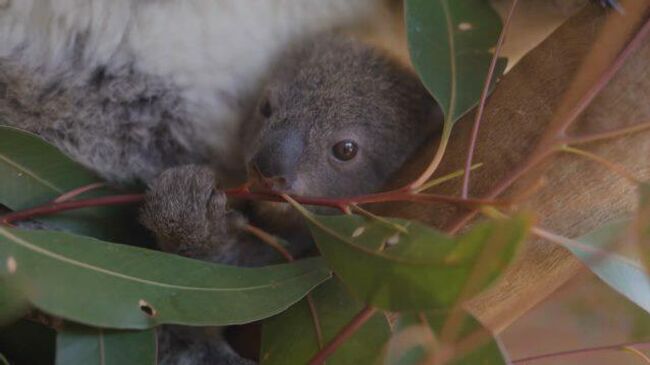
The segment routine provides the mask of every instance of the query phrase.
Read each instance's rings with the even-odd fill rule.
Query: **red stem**
[[[67,201],[56,203],[50,203],[32,208],[14,212],[4,215],[0,217],[0,224],[8,225],[16,221],[28,219],[39,216],[47,215],[59,212],[90,207],[103,206],[118,205],[141,202],[144,198],[144,194],[127,194],[125,195],[119,195],[72,201]]]
[[[309,365],[319,365],[324,363],[326,359],[334,353],[338,348],[342,344],[358,330],[376,313],[376,309],[368,306],[366,306],[363,310],[358,313],[337,335],[321,350],[310,360]]]
[[[550,358],[570,355],[604,351],[617,350],[627,347],[646,346],[650,346],[650,341],[646,341],[644,342],[635,342],[623,343],[615,345],[611,345],[578,349],[546,354],[538,355],[525,358],[519,359],[512,361],[513,364],[522,364],[528,362],[540,360]]]
[[[472,207],[482,205],[505,205],[509,203],[482,199],[465,199],[440,195],[421,193],[417,194],[409,191],[397,190],[386,192],[349,198],[333,198],[293,197],[296,201],[302,204],[331,207],[345,212],[349,212],[349,207],[354,204],[367,204],[394,201],[435,202],[466,205]],[[91,207],[138,203],[144,199],[144,194],[127,194],[80,200],[52,202],[44,205],[0,216],[0,224],[9,224],[16,221],[28,219],[39,216],[47,215],[65,211]],[[284,202],[280,192],[268,191],[250,192],[245,188],[236,188],[223,191],[228,197],[245,199]],[[76,193],[78,189],[71,191]]]
[[[479,131],[487,98],[489,94],[490,85],[493,78],[498,58],[514,12],[517,4],[518,0],[512,0],[512,2],[497,43],[494,54],[491,60],[488,73],[487,73],[478,108],[476,113],[470,141],[467,154],[462,189],[462,198],[468,198],[469,186],[472,162]]]

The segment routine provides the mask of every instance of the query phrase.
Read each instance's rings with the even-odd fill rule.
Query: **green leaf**
[[[50,365],[54,363],[55,353],[55,337],[56,333],[51,329],[40,324],[26,320],[21,320],[9,326],[0,327],[0,353],[6,356],[12,365],[24,364],[31,365]]]
[[[0,203],[13,210],[21,210],[48,203],[62,194],[76,188],[101,181],[98,177],[71,160],[54,147],[37,136],[12,127],[0,126]],[[126,207],[96,207],[82,209],[50,216],[39,217],[38,220],[54,227],[106,240],[128,242],[132,241],[135,218],[135,209]],[[100,189],[84,195],[87,197],[94,197],[111,194],[116,194],[108,189]]]
[[[58,332],[56,343],[56,365],[91,365],[95,364],[100,365],[156,365],[157,350],[155,330],[133,331],[127,331],[93,328],[66,323],[62,331]]]
[[[262,334],[261,365],[306,364],[320,350],[314,322],[307,300],[303,300],[279,315],[268,319],[263,322]],[[329,342],[364,306],[350,297],[347,291],[339,280],[333,278],[312,291],[312,297],[322,332],[324,344]],[[364,324],[361,328],[344,343],[336,351],[327,361],[328,364],[344,365],[373,364],[380,358],[379,348],[389,339],[390,330],[387,320],[383,314],[378,313]]]
[[[412,314],[402,314],[397,322],[395,333],[388,344],[384,365],[416,365],[426,363],[428,358],[433,355],[434,350],[448,345],[440,345],[438,337],[446,319],[446,313],[436,312],[430,312],[422,315]],[[510,363],[506,354],[502,352],[501,346],[496,338],[477,321],[473,317],[466,315],[463,320],[461,332],[461,340],[455,343],[460,344],[464,341],[468,348],[464,349],[456,349],[461,353],[455,353],[456,358],[444,364],[455,365],[497,365]]]
[[[424,84],[440,105],[445,114],[447,123],[453,123],[478,103],[492,56],[491,49],[496,45],[501,27],[500,18],[487,1],[481,0],[405,0],[405,8],[408,42],[412,63]],[[495,71],[495,76],[502,74],[506,64],[505,59],[501,59]]]
[[[650,278],[647,271],[639,261],[614,252],[613,246],[617,241],[627,239],[627,230],[630,226],[630,220],[621,220],[608,223],[589,233],[575,240],[581,244],[565,244],[564,246],[568,249],[602,280],[611,287],[648,312],[650,312]]]
[[[476,225],[467,233],[457,238],[450,237],[422,224],[399,219],[387,219],[391,224],[358,216],[316,216],[303,211],[308,220],[312,233],[321,252],[340,279],[358,296],[365,302],[379,308],[393,311],[406,310],[423,310],[447,308],[455,304],[462,292],[468,294],[484,288],[508,265],[526,236],[530,223],[529,218],[519,217],[508,220],[496,220]],[[400,233],[392,224],[406,227],[408,234]],[[483,269],[477,279],[474,269]],[[474,273],[474,283],[468,283],[468,279]]]
[[[331,276],[320,258],[298,261],[294,263],[253,269],[213,264],[137,247],[107,243],[94,239],[61,232],[25,231],[0,227],[0,263],[11,257],[16,261],[16,269],[9,275],[0,266],[0,275],[5,275],[19,286],[31,304],[49,314],[98,327],[129,329],[143,329],[166,323],[190,325],[224,325],[250,322],[262,319],[281,312],[302,298],[313,288]]]

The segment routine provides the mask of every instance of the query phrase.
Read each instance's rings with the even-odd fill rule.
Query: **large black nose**
[[[296,178],[297,164],[304,151],[304,143],[302,137],[296,132],[291,131],[287,132],[277,132],[263,139],[261,147],[251,160],[252,167],[256,169],[266,178],[283,178],[286,182],[290,182]]]

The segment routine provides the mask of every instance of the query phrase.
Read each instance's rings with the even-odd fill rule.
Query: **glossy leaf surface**
[[[302,260],[294,263],[253,269],[213,264],[146,249],[109,243],[90,238],[60,232],[38,231],[26,231],[0,227],[0,260],[14,259],[16,266],[13,273],[0,273],[18,286],[32,305],[52,315],[99,327],[130,329],[143,329],[166,323],[193,325],[223,325],[249,322],[265,318],[281,312],[302,298],[313,288],[331,276],[330,272],[319,258]]]

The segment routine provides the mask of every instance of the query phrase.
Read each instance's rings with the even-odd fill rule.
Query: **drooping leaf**
[[[133,331],[115,330],[87,327],[66,323],[63,329],[58,332],[56,342],[56,365],[71,365],[75,364],[92,365],[155,365],[157,348],[154,330]]]
[[[339,278],[362,300],[378,308],[395,311],[404,310],[423,310],[447,308],[455,304],[464,288],[478,264],[486,270],[471,285],[473,289],[486,287],[509,263],[526,236],[530,223],[529,218],[519,217],[509,220],[495,220],[477,225],[465,234],[457,238],[450,237],[422,224],[399,219],[390,219],[387,221],[406,228],[408,233],[399,232],[390,224],[357,216],[315,216],[298,206],[306,217],[320,251]]]
[[[9,326],[0,326],[0,353],[5,355],[12,365],[22,364],[35,365],[50,365],[54,363],[56,334],[54,330],[37,323],[26,320],[21,320]]]
[[[415,365],[429,362],[425,361],[435,355],[435,350],[445,348],[449,350],[449,344],[440,343],[440,333],[446,319],[446,312],[428,312],[421,314],[407,314],[401,315],[397,323],[394,336],[388,343],[384,365]],[[467,315],[463,320],[459,338],[455,343],[453,360],[444,363],[451,365],[504,365],[510,363],[507,356],[502,350],[498,340],[493,335],[471,316]]]
[[[33,306],[49,314],[98,327],[129,329],[143,329],[166,323],[193,325],[223,325],[241,323],[262,319],[281,312],[299,300],[314,287],[330,277],[330,273],[319,258],[298,261],[294,263],[253,269],[207,263],[151,250],[103,242],[95,239],[60,232],[26,231],[0,227],[0,260],[5,261],[11,256],[17,264],[13,273],[0,272],[17,285]]]
[[[306,364],[315,355],[320,348],[313,319],[306,298],[281,314],[263,321],[261,358],[261,365]],[[329,342],[364,306],[352,298],[339,280],[334,278],[315,289],[311,294],[322,333],[324,343]],[[381,354],[378,350],[388,339],[390,335],[390,329],[387,321],[383,314],[378,313],[361,327],[356,333],[341,345],[327,361],[328,364],[344,365],[371,364],[376,362]]]
[[[605,224],[593,231],[574,240],[583,244],[579,245],[564,245],[593,272],[611,287],[648,312],[650,312],[650,277],[640,261],[615,252],[614,244],[619,240],[628,239],[627,230],[630,226],[631,220],[620,220]]]
[[[62,194],[79,187],[100,182],[99,178],[67,157],[54,147],[37,136],[12,127],[0,126],[0,203],[13,210],[21,210],[48,203]],[[123,242],[132,242],[135,217],[134,209],[127,207],[93,207],[38,218],[38,220],[51,226],[102,239]],[[95,197],[115,193],[108,189],[100,189],[84,195],[84,197]]]
[[[479,0],[405,0],[405,8],[408,42],[412,63],[424,84],[440,105],[445,114],[448,123],[453,123],[478,103],[492,56],[492,48],[496,45],[501,27],[500,19],[487,1]],[[505,67],[505,59],[498,63],[495,76],[502,74]]]

